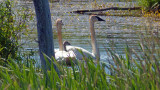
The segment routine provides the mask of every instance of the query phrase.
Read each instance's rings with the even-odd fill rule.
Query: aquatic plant
[[[51,70],[48,70],[47,73],[42,72],[41,69],[34,66],[32,61],[29,61],[28,66],[22,63],[17,64],[14,60],[10,60],[7,65],[9,67],[4,67],[0,66],[0,89],[55,89],[63,89],[61,90],[68,89],[80,89],[78,90],[87,89],[91,90],[94,89],[141,89],[158,89],[160,84],[160,65],[159,61],[160,55],[160,51],[159,47],[160,47],[159,37],[153,34],[150,34],[150,36],[145,36],[145,34],[140,34],[142,35],[139,44],[140,49],[136,50],[127,46],[125,52],[126,50],[126,56],[122,56],[115,53],[113,49],[108,49],[108,54],[109,52],[113,60],[106,63],[102,63],[95,64],[92,59],[86,59],[82,60],[85,62],[78,62],[78,65],[76,66],[75,67],[73,63],[71,63],[71,67],[68,67],[64,65],[58,64],[55,60],[53,63],[54,58],[50,59],[47,57],[45,58],[51,60],[52,64],[51,65]],[[56,65],[61,73],[57,73],[54,69],[54,65]]]
[[[141,33],[140,37],[139,48],[131,48],[128,46],[127,45],[126,52],[126,56],[122,56],[114,53],[114,50],[110,49],[109,50],[113,59],[114,63],[113,62],[109,63],[111,64],[110,70],[112,74],[112,79],[114,80],[114,84],[119,88],[124,89],[153,89],[155,90],[159,88],[160,81],[159,77],[160,75],[159,71],[160,71],[159,67],[160,61],[159,63],[160,55],[160,39],[157,33],[155,34],[154,32],[146,31],[146,33],[145,34]]]
[[[139,36],[140,37],[139,44],[139,48],[131,48],[130,46],[126,45],[126,47],[125,52],[126,50],[125,56],[120,55],[116,53],[115,53],[114,49],[106,49],[106,52],[109,53],[113,60],[105,61],[109,63],[102,63],[95,64],[92,59],[84,59],[83,62],[78,62],[78,66],[74,66],[72,62],[72,67],[68,67],[64,65],[59,64],[55,61],[54,63],[52,62],[51,66],[51,70],[48,70],[47,73],[42,72],[40,68],[35,66],[33,60],[28,58],[28,62],[15,62],[16,57],[15,59],[11,56],[8,57],[8,60],[6,64],[7,67],[0,65],[0,89],[21,89],[25,90],[32,89],[60,89],[65,90],[67,89],[72,90],[77,89],[81,90],[88,89],[90,90],[95,89],[100,89],[104,90],[109,89],[123,89],[135,89],[152,89],[154,90],[159,89],[160,81],[160,61],[159,63],[160,57],[160,40],[158,31],[152,32],[146,30],[146,34],[141,33]],[[54,69],[54,65],[56,65],[61,73],[57,73]],[[0,47],[0,53],[4,48],[5,47]],[[55,60],[56,59],[52,58],[51,57],[51,61]],[[4,59],[1,56],[0,59]],[[46,59],[50,59],[48,58],[46,57]]]

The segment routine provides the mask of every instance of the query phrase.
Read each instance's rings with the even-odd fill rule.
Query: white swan
[[[83,60],[85,58],[92,58],[97,60],[98,62],[100,58],[99,50],[97,44],[95,33],[94,27],[94,23],[97,21],[106,21],[104,20],[99,17],[95,15],[91,15],[89,19],[90,28],[91,36],[91,41],[92,49],[92,53],[80,47],[75,46],[71,46],[70,44],[70,46],[66,46],[66,50],[69,51],[73,51],[75,55],[78,60]]]
[[[70,45],[70,43],[68,42],[64,42],[62,45],[62,32],[61,31],[63,23],[61,19],[57,19],[56,24],[58,35],[59,49],[59,50],[55,52],[55,59],[59,62],[65,63],[64,62],[67,64],[70,64],[70,60],[75,60],[75,53],[74,55],[73,51],[66,51],[66,45]]]

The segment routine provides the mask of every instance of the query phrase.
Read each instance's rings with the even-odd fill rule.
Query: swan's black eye
[[[97,16],[95,16],[98,20],[99,21],[106,21]]]

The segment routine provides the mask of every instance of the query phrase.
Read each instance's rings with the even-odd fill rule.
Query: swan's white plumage
[[[55,49],[54,50],[55,53],[59,51],[59,49],[57,48]]]
[[[83,60],[85,58],[90,58],[99,60],[100,56],[99,58],[99,52],[98,45],[97,45],[95,33],[94,28],[94,23],[97,21],[106,21],[102,19],[95,15],[91,15],[89,21],[90,21],[90,25],[91,39],[92,49],[92,53],[80,47],[75,46],[71,46],[70,44],[70,46],[66,46],[66,51],[59,51],[55,53],[57,54],[55,54],[57,61],[58,59],[65,60],[67,61],[69,57],[74,59]],[[62,25],[59,25],[58,29],[59,27],[58,31],[60,31],[59,35],[61,39],[60,40],[59,38],[59,42],[62,42],[61,40],[62,39],[61,36],[61,31]],[[60,43],[61,48],[62,46],[62,44]],[[61,20],[60,20],[61,22],[63,21]]]
[[[100,56],[99,55],[99,51],[98,46],[96,40],[95,32],[94,27],[94,23],[97,21],[106,21],[102,19],[95,15],[91,15],[89,19],[90,23],[89,21],[90,25],[91,39],[92,49],[92,53],[80,47],[74,46],[68,46],[66,47],[67,51],[73,51],[76,57],[76,59],[81,60],[83,60],[85,58],[90,58],[99,60]]]
[[[55,59],[58,61],[68,61],[66,60],[71,59],[75,60],[75,53],[74,55],[73,51],[65,51],[63,47],[64,45],[62,43],[62,35],[61,31],[63,23],[61,19],[57,19],[56,24],[58,35],[59,49],[55,49]]]
[[[71,51],[75,53],[74,54],[76,58],[76,59],[81,60],[83,60],[85,58],[91,58],[95,59],[95,55],[92,53],[91,53],[85,49],[80,47],[74,46],[66,46],[67,51]]]
[[[65,60],[69,58],[70,58],[74,59],[75,57],[75,53],[74,55],[73,51],[66,51],[68,52],[64,51],[59,51],[55,53],[55,59],[59,61],[60,60]]]

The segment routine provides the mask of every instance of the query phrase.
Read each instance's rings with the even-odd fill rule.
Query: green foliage
[[[52,64],[48,66],[50,66],[51,70],[47,71],[47,73],[42,72],[35,67],[34,66],[30,60],[29,65],[29,67],[25,66],[25,64],[18,64],[13,61],[15,60],[9,60],[12,62],[8,62],[8,67],[6,68],[4,67],[0,67],[0,89],[24,89],[22,90],[31,89],[53,89],[55,90],[60,89],[64,90],[69,89],[69,90],[74,89],[81,89],[79,90],[86,89],[90,89],[88,90],[97,89],[105,89],[109,88],[108,85],[109,84],[106,79],[107,79],[106,76],[107,76],[104,69],[98,64],[99,65],[95,65],[92,61],[88,60],[86,60],[86,63],[82,62],[77,66],[68,67],[60,65],[57,62],[56,64],[52,62]],[[54,68],[54,65],[57,65],[59,68],[60,74],[58,77],[58,75]]]
[[[143,9],[148,11],[152,9],[152,7],[153,9],[155,5],[158,4],[159,4],[160,0],[138,0],[139,5],[142,7],[143,7]]]
[[[112,50],[108,50],[111,52],[111,56],[113,57],[114,63],[111,64],[111,66],[110,71],[112,72],[112,76],[115,82],[114,82],[116,86],[120,88],[119,89],[140,89],[147,90],[145,89],[156,90],[160,87],[159,85],[160,85],[160,64],[159,59],[160,61],[160,41],[159,43],[160,38],[156,35],[152,33],[148,32],[150,36],[146,37],[146,35],[142,34],[141,39],[139,43],[139,48],[137,53],[137,50],[127,47],[126,50],[126,57],[115,54]]]
[[[140,36],[142,37],[139,44],[140,47],[138,52],[128,46],[126,48],[126,56],[121,56],[115,53],[114,50],[108,49],[113,59],[113,63],[112,60],[108,65],[104,63],[101,63],[95,64],[92,59],[86,59],[82,62],[77,62],[79,63],[75,66],[74,66],[72,61],[71,66],[72,67],[68,67],[64,65],[58,64],[53,58],[48,60],[51,60],[51,64],[46,65],[51,69],[43,73],[41,69],[34,66],[34,62],[31,61],[33,60],[28,60],[27,64],[25,64],[25,62],[16,63],[12,58],[8,58],[10,59],[7,65],[7,68],[2,66],[0,66],[0,89],[24,89],[22,90],[31,89],[51,89],[58,90],[56,89],[67,90],[85,90],[85,89],[89,90],[93,90],[97,89],[104,90],[112,89],[113,90],[117,89],[124,90],[140,89],[144,90],[149,89],[154,90],[159,89],[160,81],[160,64],[159,60],[160,56],[160,41],[159,43],[160,38],[156,35],[150,34],[149,38],[144,35]],[[54,64],[58,67],[59,71],[59,73],[58,74],[54,68]],[[107,69],[110,73],[105,73]],[[46,60],[49,58],[45,56]]]
[[[2,51],[1,49],[0,55],[1,57],[6,59],[10,55],[13,57],[17,56],[16,55],[17,48],[16,47],[17,43],[15,33],[16,32],[12,31],[14,27],[13,24],[14,20],[13,22],[13,17],[12,15],[10,1],[5,1],[5,3],[1,3],[0,8],[0,14],[1,12],[0,16],[1,20],[0,18],[0,47],[4,49]],[[15,38],[15,41],[10,39],[13,38],[11,37]]]
[[[24,30],[27,31],[26,25],[27,17],[26,13],[22,12],[23,11],[27,11],[23,9],[21,9],[21,11],[16,10],[13,3],[15,2],[9,0],[5,0],[2,2],[0,2],[0,48],[4,48],[1,50],[0,51],[0,57],[4,59],[1,59],[0,61],[2,65],[7,60],[9,56],[12,58],[16,59],[18,58],[17,51],[18,53],[18,48],[20,47],[18,42],[20,39],[21,38],[20,35],[25,34]]]
[[[13,14],[15,13],[7,7],[8,0],[5,2],[1,3],[0,9],[1,11],[0,18],[0,43],[0,63],[7,59],[6,67],[0,65],[0,89],[5,89],[29,90],[31,89],[36,90],[40,89],[67,90],[95,90],[99,89],[100,90],[107,90],[109,89],[114,90],[118,89],[119,90],[141,89],[143,90],[150,89],[154,90],[159,89],[160,85],[160,40],[159,36],[155,34],[149,33],[146,35],[142,35],[141,41],[140,39],[138,51],[127,46],[125,50],[127,55],[123,56],[116,54],[114,50],[108,49],[109,52],[112,57],[113,61],[110,62],[109,65],[102,63],[95,64],[92,60],[88,59],[84,60],[84,62],[78,62],[77,67],[72,64],[71,68],[57,63],[54,59],[50,59],[52,64],[46,65],[51,69],[45,72],[42,72],[41,68],[35,67],[35,62],[29,57],[34,55],[32,51],[27,54],[23,56],[22,55],[23,59],[27,58],[28,59],[19,62],[15,62],[15,59],[17,59],[18,41],[20,38],[18,34],[26,28],[26,14],[21,13],[22,15],[20,21],[16,21],[15,18],[17,14]],[[57,73],[53,66],[56,65],[61,72]],[[105,69],[106,70],[111,73],[106,73]]]

